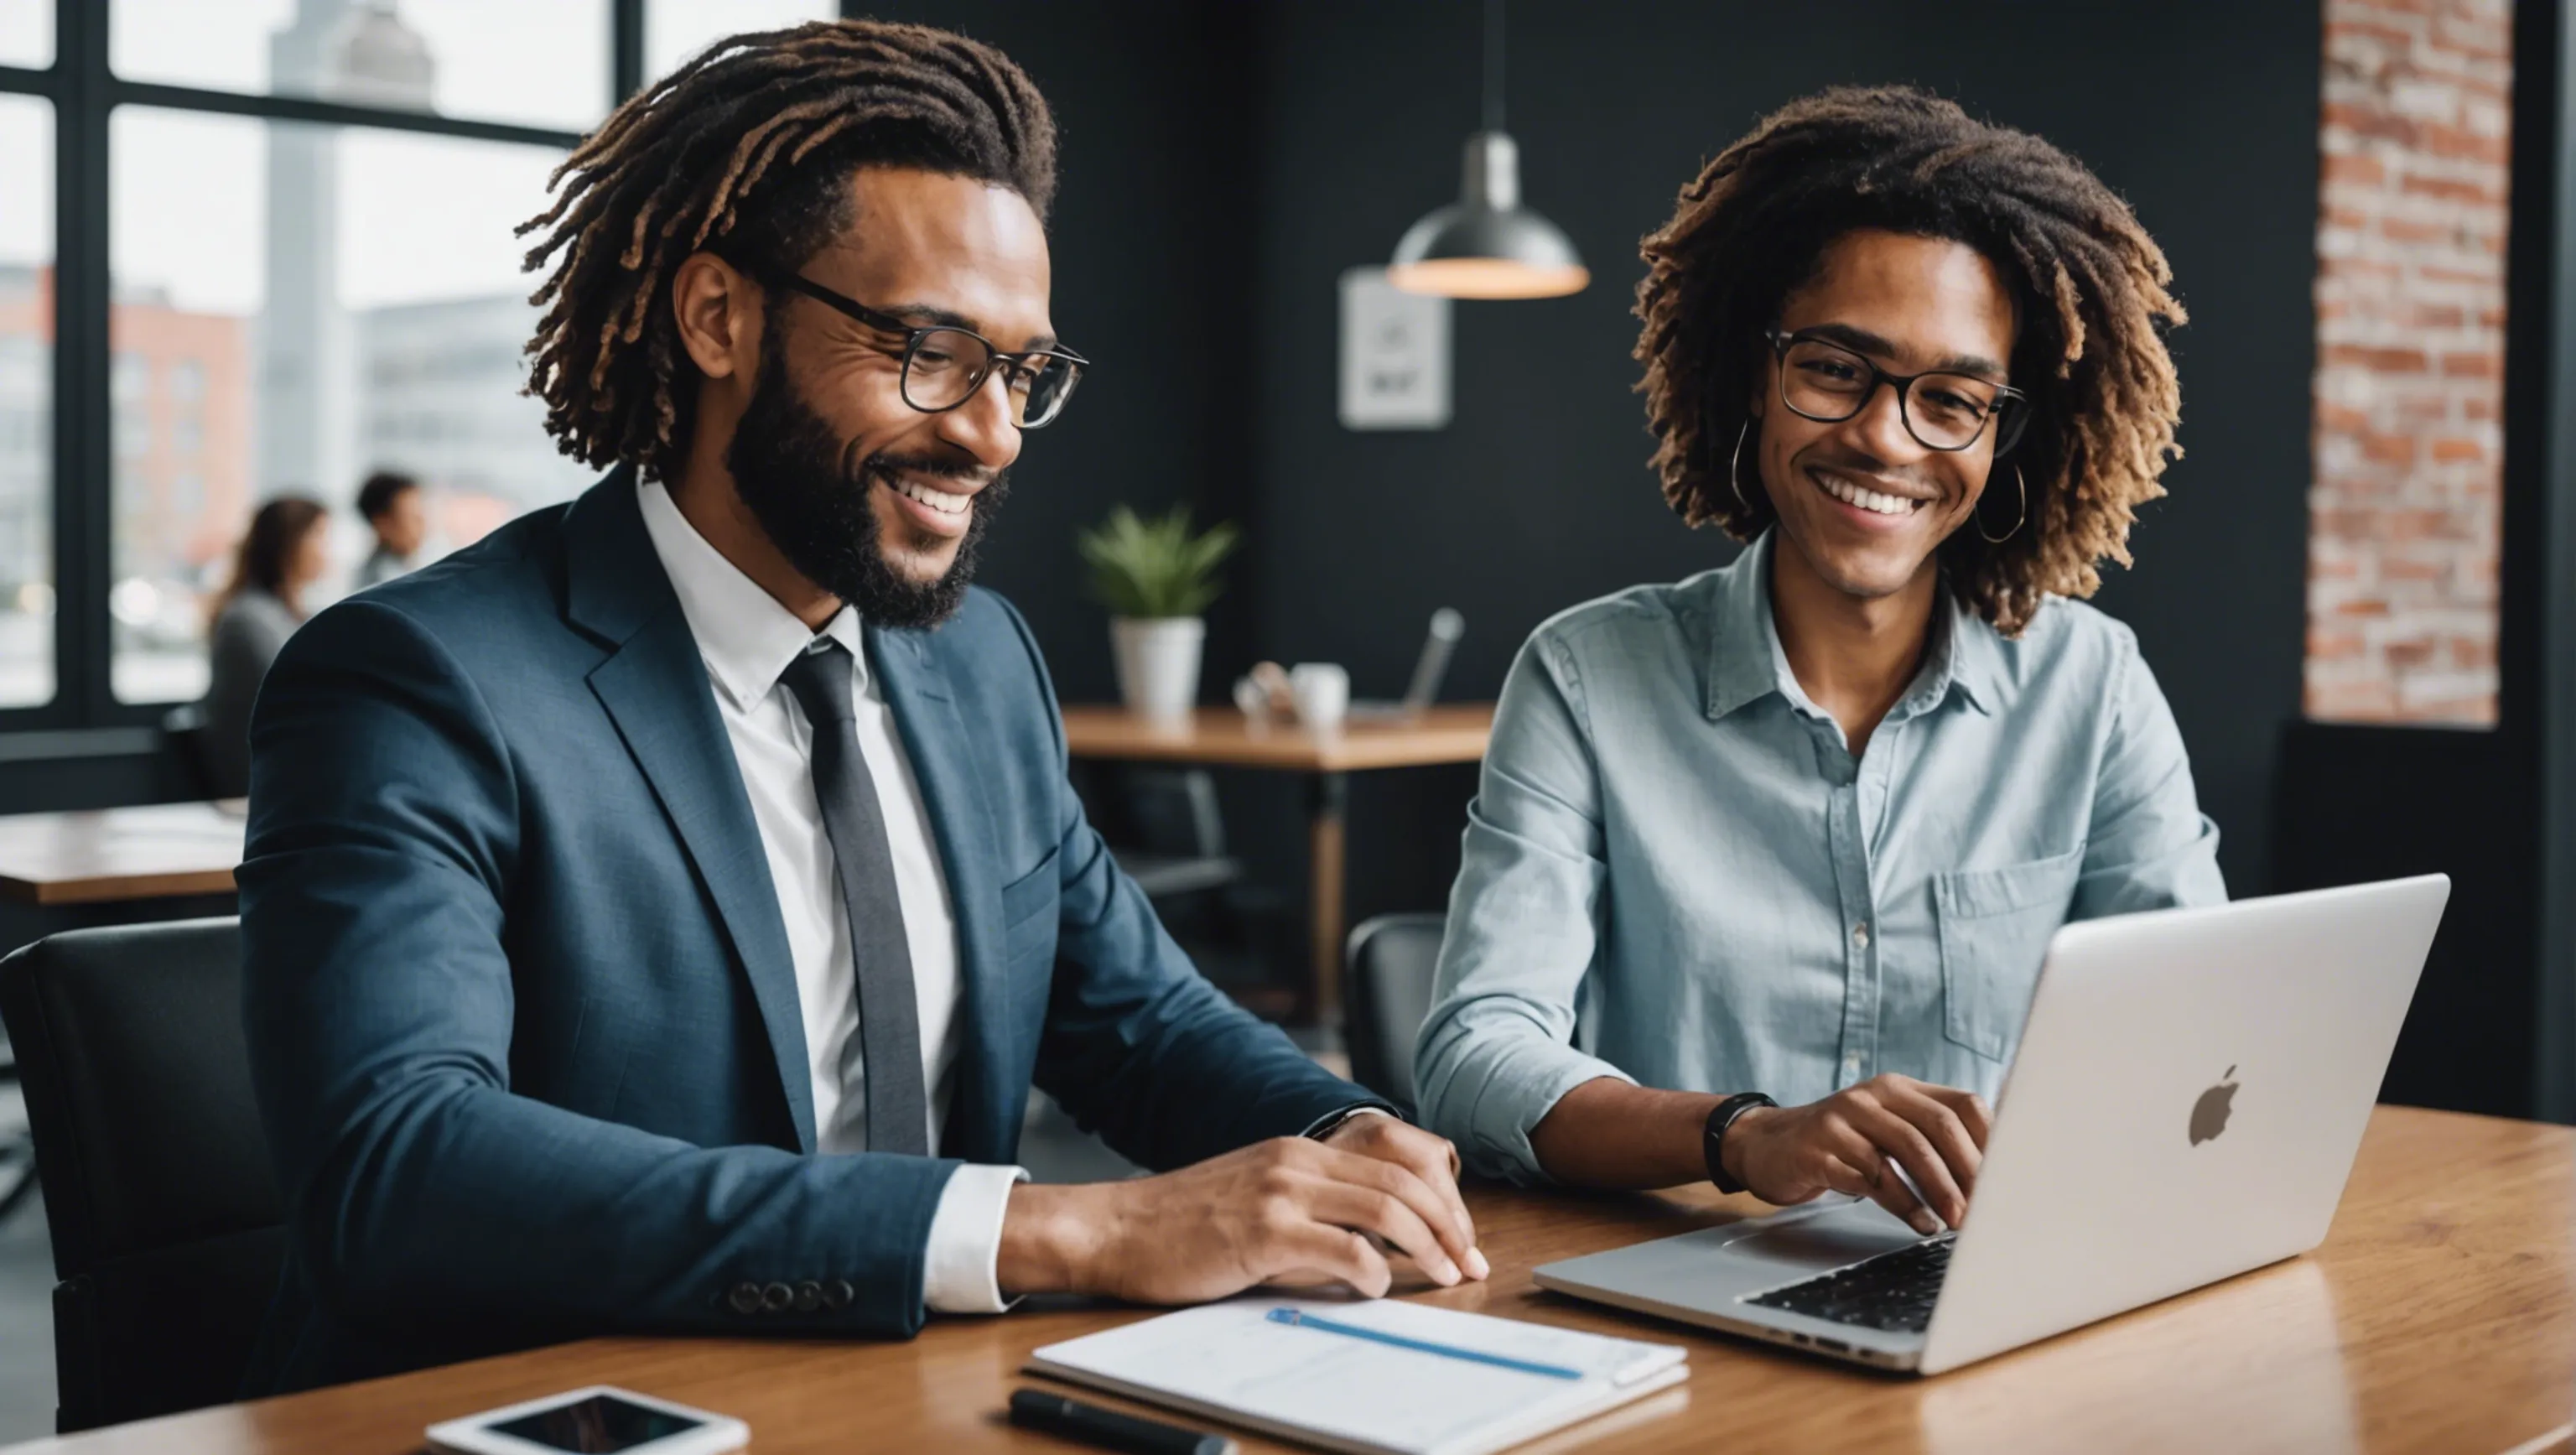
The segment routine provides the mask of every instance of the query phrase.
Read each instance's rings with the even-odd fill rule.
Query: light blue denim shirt
[[[1837,724],[1800,689],[1773,628],[1768,536],[1730,565],[1675,584],[1640,587],[1571,609],[1538,628],[1510,672],[1466,832],[1432,1007],[1418,1038],[1416,1082],[1424,1123],[1455,1141],[1472,1168],[1525,1182],[1544,1180],[1528,1135],[1567,1090],[1604,1075],[1669,1089],[1761,1092],[1802,1104],[1884,1071],[1995,1094],[2013,1052],[2049,937],[2066,920],[2224,899],[2215,828],[2200,812],[2177,726],[2127,627],[2082,604],[2051,598],[2016,641],[1943,598],[1923,668],[1855,760]]]

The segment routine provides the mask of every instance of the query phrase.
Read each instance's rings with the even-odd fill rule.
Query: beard
[[[765,330],[759,381],[724,455],[740,499],[781,555],[809,581],[854,608],[865,622],[889,628],[926,630],[955,614],[974,575],[979,546],[1007,492],[1007,471],[992,476],[971,504],[969,525],[948,571],[932,582],[908,579],[888,560],[871,496],[875,488],[891,489],[895,471],[965,480],[985,473],[972,463],[882,452],[861,458],[801,396],[789,379],[779,329]]]

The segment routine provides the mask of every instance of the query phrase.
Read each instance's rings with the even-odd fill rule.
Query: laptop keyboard
[[[1947,1233],[1748,1298],[1744,1301],[1834,1322],[1893,1332],[1916,1333],[1925,1332],[1950,1259],[1955,1234]]]

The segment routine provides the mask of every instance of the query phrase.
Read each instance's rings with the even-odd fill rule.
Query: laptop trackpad
[[[1825,1203],[1803,1205],[1756,1219],[1726,1224],[1542,1266],[1538,1271],[1541,1286],[1578,1294],[1594,1293],[1611,1299],[1644,1298],[1654,1303],[1711,1312],[1729,1312],[1740,1297],[1792,1282],[1919,1241],[1910,1227],[1872,1203],[1835,1199]]]
[[[1754,1258],[1788,1272],[1830,1270],[1919,1241],[1920,1237],[1911,1227],[1873,1202],[1857,1201],[1822,1206],[1802,1206],[1729,1227],[1722,1245],[1731,1256]]]

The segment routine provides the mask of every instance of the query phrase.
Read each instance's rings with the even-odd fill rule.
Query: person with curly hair
[[[1750,543],[1731,566],[1579,605],[1539,626],[1510,671],[1469,827],[1415,1078],[1426,1124],[1456,1140],[1471,1167],[1523,1181],[1654,1188],[1701,1178],[1784,1205],[1832,1191],[1872,1198],[1925,1233],[1966,1216],[1989,1119],[2049,938],[2067,920],[2224,899],[2214,828],[2199,810],[2179,730],[2128,629],[2084,604],[2175,450],[2179,387],[2161,333],[2183,319],[2164,256],[2123,201],[2064,151],[1915,89],[1836,89],[1786,105],[1708,163],[1643,249],[1638,356],[1663,493],[1684,519]]]
[[[287,1266],[248,1384],[288,1390],[593,1334],[909,1336],[934,1314],[1002,1313],[1016,1295],[1069,1290],[1149,1302],[1198,1302],[1283,1276],[1383,1294],[1401,1257],[1444,1284],[1486,1276],[1446,1144],[1317,1064],[1198,975],[1090,826],[1070,785],[1053,691],[1026,622],[970,576],[1025,438],[1061,413],[1085,365],[1053,337],[1047,213],[1057,139],[1044,99],[1007,56],[962,36],[918,26],[843,20],[730,38],[624,104],[565,161],[528,265],[545,269],[531,383],[564,450],[610,473],[587,493],[320,613],[288,643],[257,701],[242,907],[245,1024],[261,1110],[288,1204]],[[1155,1177],[1037,1186],[1014,1162],[1033,1085]]]

